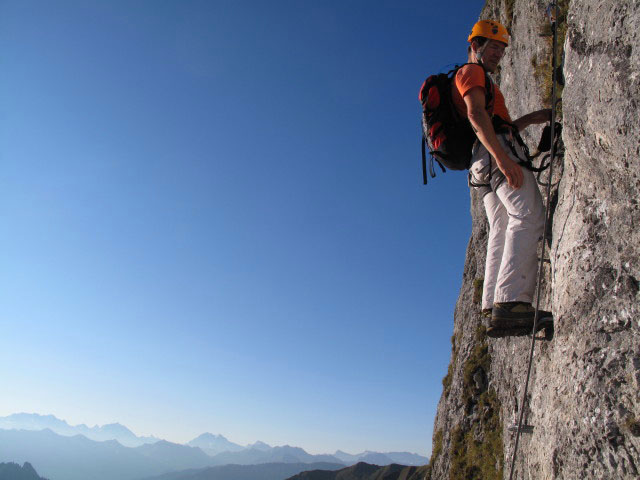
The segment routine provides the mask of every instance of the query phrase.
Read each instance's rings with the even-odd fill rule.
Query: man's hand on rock
[[[540,124],[548,122],[551,120],[551,109],[541,109],[527,114],[513,122],[516,127],[520,132],[529,126],[535,124]]]
[[[552,110],[550,109],[542,109],[537,111],[529,113],[530,120],[529,118],[531,124],[540,124],[550,122]]]

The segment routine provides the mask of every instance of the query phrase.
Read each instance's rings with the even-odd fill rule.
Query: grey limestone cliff
[[[565,85],[562,95],[564,158],[556,161],[551,202],[550,247],[541,290],[542,308],[553,311],[557,323],[553,340],[537,342],[527,402],[519,406],[526,373],[530,338],[487,339],[477,301],[486,257],[487,224],[480,197],[471,192],[472,236],[469,243],[461,291],[455,310],[452,356],[434,426],[433,449],[429,475],[434,479],[507,479],[516,435],[508,428],[516,422],[520,407],[525,409],[525,421],[534,428],[521,436],[515,479],[640,479],[640,245],[640,113],[640,3],[636,0],[560,0],[563,44]],[[544,13],[549,2],[534,0],[488,0],[480,17],[501,19],[510,29],[513,36],[497,79],[504,94],[513,118],[543,107],[549,101],[550,55],[549,23]],[[533,146],[539,131],[533,128],[526,139]]]

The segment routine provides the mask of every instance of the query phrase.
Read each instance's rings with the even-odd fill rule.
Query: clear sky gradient
[[[430,452],[432,424],[450,354],[453,316],[470,229],[469,196],[464,172],[448,172],[422,187],[418,90],[426,75],[465,61],[467,35],[484,1],[318,1],[4,0],[0,4],[0,374],[5,393],[0,398],[0,415],[32,411],[90,425],[119,422],[138,433],[183,443],[208,430],[243,444],[255,441],[301,446],[312,453],[361,450]]]

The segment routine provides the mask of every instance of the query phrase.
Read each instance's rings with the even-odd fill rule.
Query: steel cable
[[[539,319],[539,308],[541,295],[540,290],[542,280],[547,233],[549,218],[551,189],[553,170],[553,164],[555,153],[555,128],[556,106],[556,83],[557,56],[556,52],[557,46],[557,30],[558,6],[556,2],[552,2],[548,7],[547,12],[550,16],[553,36],[552,57],[552,84],[551,141],[549,176],[546,192],[545,222],[543,232],[542,251],[538,268],[537,291],[534,320],[527,372],[520,408],[517,433],[512,459],[509,480],[513,480],[514,473],[520,436],[522,432],[522,424],[524,415],[526,399],[531,373],[536,337],[536,332]]]

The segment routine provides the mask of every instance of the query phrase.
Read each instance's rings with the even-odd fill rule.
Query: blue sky
[[[366,1],[51,1],[0,0],[0,305],[0,375],[8,393],[0,398],[0,416],[23,411],[55,415],[74,424],[123,423],[136,432],[183,443],[203,432],[221,433],[237,443],[263,442],[301,446],[312,453],[361,450],[429,452],[433,419],[449,357],[453,316],[470,229],[469,196],[464,173],[447,173],[421,186],[418,88],[426,75],[465,61],[467,35],[484,2]]]

